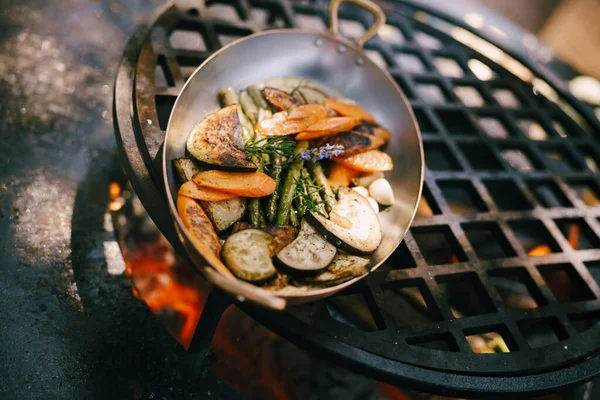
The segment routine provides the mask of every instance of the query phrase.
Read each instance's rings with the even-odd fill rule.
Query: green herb
[[[293,152],[296,145],[296,141],[281,137],[266,137],[258,140],[254,139],[245,143],[245,151],[247,155],[252,156],[256,155],[257,156],[267,155],[272,156],[277,155],[283,157],[289,157]]]
[[[302,174],[300,178],[295,179],[297,188],[294,198],[298,200],[298,205],[296,209],[300,217],[309,212],[315,213],[327,218],[325,211],[325,204],[319,193],[325,189],[313,183],[307,175]]]

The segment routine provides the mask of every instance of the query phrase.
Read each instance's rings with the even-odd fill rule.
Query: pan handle
[[[265,290],[244,282],[235,279],[229,278],[223,275],[210,267],[206,267],[204,270],[204,275],[210,283],[238,299],[248,300],[265,308],[276,310],[283,310],[286,306],[286,300],[280,297],[276,296]]]
[[[339,23],[338,10],[340,5],[345,2],[349,2],[363,8],[372,13],[375,17],[375,21],[373,25],[367,29],[365,33],[354,41],[361,50],[367,41],[376,35],[380,27],[384,25],[386,20],[384,12],[380,7],[370,0],[331,0],[329,6],[329,31],[334,34],[339,34]]]

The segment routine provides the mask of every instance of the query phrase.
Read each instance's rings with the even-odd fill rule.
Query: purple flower
[[[340,145],[335,145],[327,144],[318,148],[314,148],[306,150],[298,154],[294,157],[290,158],[289,162],[293,162],[301,160],[305,160],[315,162],[324,159],[336,157],[344,152],[344,147]]]

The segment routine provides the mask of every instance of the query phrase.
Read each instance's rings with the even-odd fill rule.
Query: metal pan
[[[194,247],[176,210],[177,185],[171,160],[185,155],[186,140],[192,128],[206,116],[219,108],[217,93],[223,86],[240,90],[252,84],[273,78],[293,76],[304,77],[329,87],[346,97],[357,101],[374,116],[379,123],[391,131],[393,135],[387,150],[394,162],[394,169],[386,175],[394,190],[395,204],[387,211],[379,214],[384,239],[371,258],[372,270],[381,265],[393,252],[404,237],[414,217],[420,199],[423,179],[424,161],[421,137],[414,115],[407,100],[391,76],[371,61],[362,50],[364,44],[376,34],[386,20],[382,10],[370,0],[332,0],[329,7],[330,23],[329,32],[322,33],[293,29],[274,30],[258,33],[234,42],[216,52],[199,67],[186,83],[174,106],[168,125],[163,154],[163,172],[169,206],[180,238],[193,262],[213,284],[242,300],[248,300],[273,309],[283,309],[286,305],[316,300],[330,295],[358,281],[362,276],[329,288],[314,290],[299,294],[277,295],[248,283],[222,275],[209,265]],[[375,23],[356,41],[348,41],[338,33],[338,7],[345,1],[349,1],[375,14]]]

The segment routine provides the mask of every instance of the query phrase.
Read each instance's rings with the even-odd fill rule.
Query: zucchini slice
[[[201,204],[206,213],[213,223],[217,231],[220,232],[228,228],[239,220],[245,214],[247,199],[244,197],[236,197],[232,199],[213,202],[206,202],[202,201]]]
[[[324,269],[333,259],[337,251],[336,247],[330,243],[309,224],[306,220],[302,220],[300,231],[297,238],[291,243],[278,252],[277,259],[286,266],[295,270],[306,271],[315,271]]]
[[[187,141],[187,148],[190,154],[196,158],[200,162],[223,169],[235,170],[254,171],[257,167],[248,157],[244,151],[244,143],[242,137],[242,125],[238,113],[238,105],[233,105],[221,109],[209,115],[201,122],[194,127]]]
[[[246,229],[237,232],[228,237],[223,247],[222,256],[224,262],[234,275],[241,279],[248,281],[260,281],[268,278],[274,275],[276,271],[272,261],[273,252],[275,245],[274,238],[267,232],[257,229]]]

